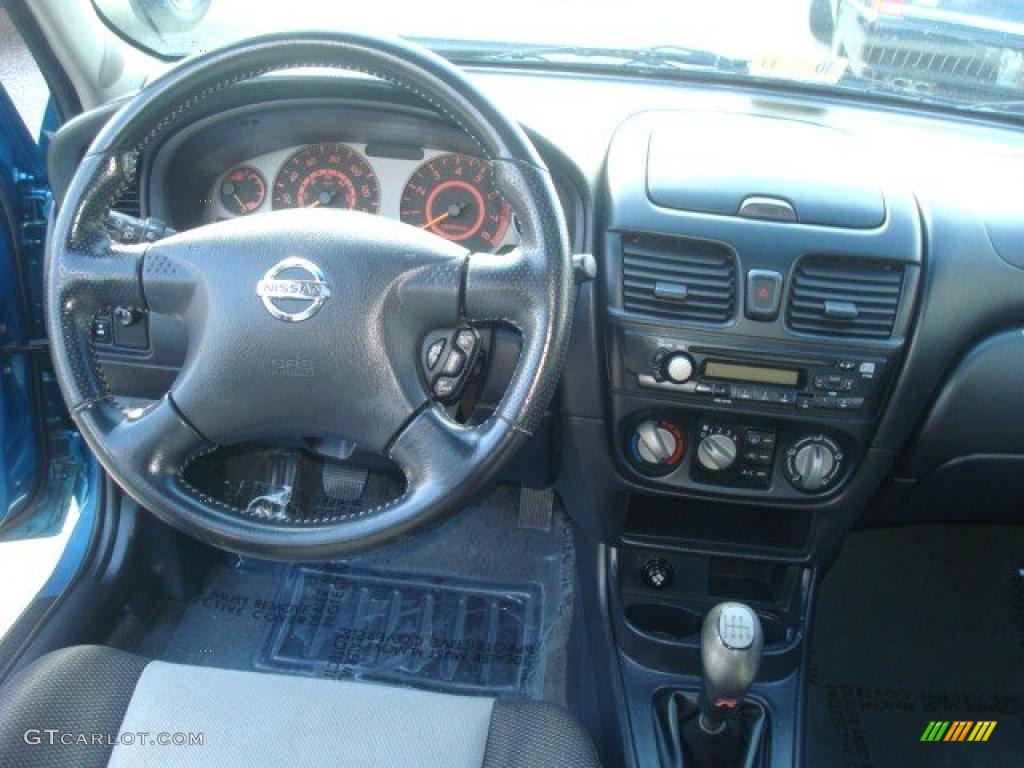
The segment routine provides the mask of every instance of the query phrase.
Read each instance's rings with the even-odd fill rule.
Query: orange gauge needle
[[[420,227],[423,229],[429,229],[450,218],[458,216],[462,214],[466,207],[466,204],[454,204],[449,206],[446,212],[437,216],[425,224]]]
[[[448,219],[452,215],[450,211],[446,211],[446,212],[436,217],[422,226],[421,229],[428,229]]]

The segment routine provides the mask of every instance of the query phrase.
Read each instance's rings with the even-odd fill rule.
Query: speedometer
[[[274,182],[272,204],[274,209],[309,207],[342,208],[377,213],[380,206],[380,191],[377,177],[365,157],[345,144],[337,143],[321,143],[304,147],[290,156],[281,167]]]
[[[497,188],[490,164],[479,158],[455,153],[441,155],[427,161],[411,177],[402,194],[400,215],[403,222],[432,232],[475,251],[495,251],[502,244],[510,219],[510,207]]]

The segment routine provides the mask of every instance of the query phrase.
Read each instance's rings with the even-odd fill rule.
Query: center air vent
[[[803,333],[837,337],[889,338],[892,334],[898,311],[902,285],[903,272],[901,267],[876,261],[841,258],[809,257],[799,262],[793,278],[787,311],[787,321],[790,328]]]
[[[734,253],[724,246],[703,241],[647,235],[628,235],[623,237],[623,298],[625,310],[661,319],[710,323],[723,323],[733,318],[736,306],[737,269]]]

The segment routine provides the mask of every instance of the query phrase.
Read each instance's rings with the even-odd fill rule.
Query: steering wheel
[[[46,305],[56,375],[73,420],[108,473],[128,494],[163,520],[213,545],[250,556],[300,560],[332,558],[402,537],[459,509],[504,465],[534,429],[554,391],[569,338],[574,288],[566,225],[549,172],[523,131],[443,58],[410,43],[352,33],[261,36],[185,61],[146,87],[114,115],[95,139],[71,182],[47,243]],[[153,243],[125,246],[111,242],[104,225],[112,204],[134,176],[140,151],[192,117],[203,101],[234,84],[272,71],[300,67],[331,67],[372,75],[416,95],[474,139],[521,224],[521,244],[505,255],[471,253],[455,243],[383,217],[351,211],[285,210],[203,226]],[[187,481],[183,470],[198,456],[234,442],[315,436],[339,436],[392,459],[406,476],[404,493],[386,504],[323,517],[301,519],[235,507],[201,492]],[[429,331],[470,323],[505,323],[519,330],[522,345],[515,372],[497,409],[483,424],[470,427],[453,422],[429,391],[421,366],[421,347]],[[90,335],[93,319],[115,306],[165,313],[185,322],[190,340],[182,370],[163,399],[145,408],[128,408],[108,392]]]

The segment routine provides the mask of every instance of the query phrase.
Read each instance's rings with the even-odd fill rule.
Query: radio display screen
[[[799,379],[799,371],[795,370],[768,368],[708,360],[705,364],[704,374],[709,377],[729,380],[796,387]]]

